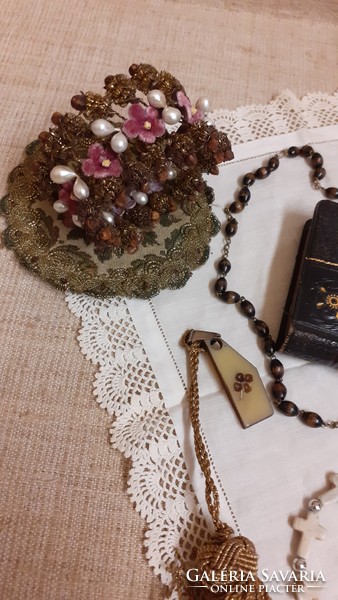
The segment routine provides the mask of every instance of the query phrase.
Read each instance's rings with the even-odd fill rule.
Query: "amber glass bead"
[[[288,148],[287,152],[289,157],[295,157],[299,155],[299,148],[295,146],[292,146]]]
[[[237,233],[238,228],[238,224],[236,220],[235,219],[231,219],[227,224],[225,228],[225,232],[227,236],[232,237]]]
[[[62,113],[58,112],[54,112],[51,117],[51,120],[53,124],[57,126],[60,125],[61,121],[63,116]]]
[[[284,368],[282,362],[275,358],[271,360],[270,366],[271,372],[275,379],[280,380],[283,378],[284,372]]]
[[[229,209],[231,213],[239,213],[243,211],[245,207],[245,203],[244,205],[240,200],[236,200],[230,205]]]
[[[86,98],[84,94],[80,94],[78,95],[74,95],[71,99],[71,106],[76,110],[80,111],[84,111],[86,108]]]
[[[283,401],[278,404],[278,408],[284,415],[289,416],[296,416],[299,414],[299,410],[296,404],[290,401]]]
[[[326,198],[331,199],[338,199],[338,188],[335,187],[325,188],[325,194]]]
[[[313,148],[309,145],[305,145],[300,148],[300,155],[306,158],[307,158],[313,155],[314,151]]]
[[[272,171],[276,170],[279,166],[279,160],[277,156],[274,156],[270,158],[268,162],[268,167],[270,171]]]
[[[321,427],[324,423],[322,419],[317,413],[313,412],[301,411],[300,416],[303,422],[310,427],[316,428]]]
[[[254,173],[250,172],[251,173],[247,173],[243,178],[243,184],[246,186],[252,186],[255,181],[256,178]]]
[[[323,157],[318,153],[316,152],[312,154],[311,159],[311,164],[314,168],[321,167],[323,164]]]
[[[223,296],[221,296],[224,301],[229,304],[234,304],[240,301],[240,296],[237,292],[233,291],[226,291],[226,292],[221,295]]]
[[[251,196],[251,193],[248,187],[246,186],[245,186],[239,191],[238,198],[242,203],[246,203],[250,200]]]
[[[260,167],[255,173],[256,178],[262,180],[260,179],[264,179],[268,177],[270,173],[270,169],[266,167]]]
[[[218,268],[220,272],[224,275],[226,275],[231,269],[231,263],[227,258],[223,258],[219,261],[218,266]]]
[[[217,279],[214,286],[216,294],[221,295],[226,291],[227,287],[227,282],[225,278],[223,277],[221,277]]]
[[[281,401],[285,399],[287,393],[287,389],[285,385],[281,382],[277,381],[273,383],[272,391],[273,395],[277,400]]]
[[[315,169],[313,176],[314,179],[316,179],[320,180],[324,178],[326,174],[326,170],[322,167],[319,167]]]
[[[275,343],[271,336],[269,336],[265,339],[264,343],[264,347],[265,353],[269,356],[273,355],[275,350]]]
[[[256,320],[254,323],[254,329],[258,336],[261,337],[265,337],[269,335],[269,328],[267,324],[264,321],[260,320]]]
[[[235,377],[236,381],[241,382],[243,382],[245,379],[245,377],[243,373],[239,372],[240,373],[237,373]]]
[[[253,318],[255,315],[255,309],[252,303],[247,300],[242,300],[241,303],[241,309],[245,316],[246,316],[249,318]]]

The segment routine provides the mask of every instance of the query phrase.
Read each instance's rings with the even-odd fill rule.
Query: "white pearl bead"
[[[62,214],[60,213],[64,213],[68,211],[68,207],[63,201],[59,200],[58,200],[53,203],[53,207],[56,212]]]
[[[75,225],[80,228],[82,228],[82,226],[78,216],[76,215],[72,215],[72,220],[74,224]]]
[[[125,135],[121,132],[116,134],[112,137],[110,144],[113,151],[118,154],[123,152],[127,149],[128,145],[128,140]]]
[[[206,113],[210,111],[210,102],[208,98],[206,97],[199,97],[196,103],[196,108],[205,114]]]
[[[181,119],[182,116],[180,110],[174,107],[165,107],[162,113],[162,118],[165,123],[169,125],[173,125],[178,123]]]
[[[141,192],[137,191],[133,191],[132,193],[131,191],[131,195],[138,205],[146,205],[148,202],[148,197],[146,193]]]
[[[166,105],[166,100],[165,96],[162,91],[155,89],[148,92],[147,97],[150,106],[157,108],[164,108]]]
[[[73,170],[66,166],[62,165],[57,165],[52,169],[50,173],[50,177],[53,182],[57,184],[62,184],[67,182],[71,180],[76,177],[76,173]]]
[[[83,200],[89,197],[89,189],[86,183],[79,177],[77,177],[73,188],[73,193],[76,198],[80,200]]]
[[[94,135],[98,137],[105,137],[113,133],[116,131],[116,127],[111,123],[108,121],[104,119],[97,119],[90,124],[90,128]]]
[[[172,180],[176,178],[177,174],[177,172],[173,166],[169,167],[167,171],[167,176],[168,180]]]
[[[114,216],[112,213],[105,211],[103,211],[102,214],[103,217],[108,223],[113,224],[114,224],[115,221]]]

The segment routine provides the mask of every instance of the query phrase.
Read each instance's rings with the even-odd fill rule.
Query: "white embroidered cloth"
[[[70,308],[81,320],[79,343],[84,354],[98,366],[94,389],[98,403],[114,417],[111,430],[111,444],[132,459],[129,483],[130,497],[148,525],[145,543],[149,561],[164,584],[171,585],[173,568],[188,558],[194,546],[199,546],[206,535],[209,518],[204,501],[204,481],[194,457],[185,401],[186,355],[180,344],[181,335],[190,328],[218,331],[226,341],[257,366],[264,381],[269,382],[262,354],[245,318],[232,306],[225,305],[214,297],[211,283],[216,277],[215,263],[221,254],[223,237],[219,234],[212,242],[210,260],[193,275],[184,289],[164,292],[150,301],[102,300],[70,294],[65,295]],[[214,475],[220,490],[223,519],[239,532],[253,540],[260,557],[260,568],[271,572],[288,569],[299,538],[292,531],[290,519],[306,507],[305,501],[320,491],[324,475],[338,470],[338,433],[327,429],[313,430],[279,413],[249,430],[242,430],[220,385],[206,361],[202,360],[200,375],[201,415],[203,430],[213,461]],[[284,159],[279,169],[267,179],[254,185],[249,206],[238,216],[239,230],[229,251],[233,269],[228,277],[228,288],[237,290],[255,304],[257,317],[265,320],[276,337],[302,228],[322,196],[310,187],[309,170],[303,159]],[[216,126],[227,132],[234,146],[235,160],[222,166],[219,177],[209,179],[217,194],[213,210],[223,223],[223,206],[231,201],[238,186],[239,177],[259,167],[273,153],[294,144],[312,143],[323,154],[327,175],[324,186],[337,185],[338,143],[338,95],[312,94],[298,100],[291,92],[286,92],[268,105],[245,107],[232,111],[216,111],[213,116]],[[319,412],[326,419],[338,419],[337,373],[332,369],[284,356],[285,378],[289,398],[302,408]],[[333,600],[338,584],[336,569],[338,558],[338,521],[334,506],[324,512],[329,530],[326,541],[315,542],[308,563],[309,568],[322,570],[326,579],[325,599]],[[271,597],[288,598],[284,591]],[[177,598],[177,591],[171,590],[170,600]]]

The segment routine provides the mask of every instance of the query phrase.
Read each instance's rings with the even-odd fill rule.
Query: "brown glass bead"
[[[313,148],[309,145],[305,145],[300,148],[300,155],[306,158],[308,158],[312,156],[314,152]]]
[[[247,394],[248,393],[252,391],[252,387],[248,384],[250,383],[244,383],[244,390]]]
[[[84,111],[86,108],[86,98],[84,94],[80,94],[78,95],[74,95],[71,99],[71,106],[76,110],[80,111]]]
[[[243,184],[246,186],[252,186],[255,181],[256,178],[254,173],[250,172],[251,173],[247,173],[243,178]]]
[[[250,374],[246,374],[244,378],[245,382],[251,383],[253,380],[253,376]]]
[[[247,300],[243,300],[241,303],[241,309],[245,316],[246,316],[249,318],[253,318],[255,315],[255,309],[252,303]]]
[[[234,385],[234,390],[238,392],[242,390],[242,384],[237,382],[235,382]]]
[[[270,173],[270,169],[266,167],[262,167],[258,169],[257,170],[255,173],[256,178],[262,180],[260,179],[264,179],[268,177]]]
[[[50,136],[49,132],[45,131],[43,131],[39,133],[38,138],[40,142],[44,144],[45,143],[49,141]]]
[[[321,427],[324,423],[322,419],[317,413],[313,412],[301,411],[300,416],[302,420],[306,425],[310,427],[315,428]]]
[[[273,395],[277,400],[281,401],[285,399],[287,393],[287,389],[284,384],[278,381],[277,381],[273,383],[272,391]]]
[[[326,171],[323,167],[319,167],[315,169],[313,176],[314,179],[322,180],[325,176],[326,175]]]
[[[268,168],[272,171],[276,170],[279,166],[279,160],[277,156],[274,156],[270,158],[268,162]]]
[[[245,203],[244,205],[240,200],[236,200],[230,205],[229,209],[231,213],[239,213],[243,211],[245,207]]]
[[[329,187],[331,188],[326,188],[324,193],[325,193],[326,198],[331,199],[338,199],[338,188],[334,187]]]
[[[314,168],[321,167],[323,164],[323,157],[318,153],[316,152],[312,154],[311,159],[311,164]]]
[[[240,373],[237,373],[235,377],[236,381],[241,382],[243,382],[245,379],[245,377],[243,373],[239,372]]]
[[[284,372],[284,368],[282,362],[275,358],[271,360],[270,366],[271,372],[273,376],[276,380],[280,380],[283,378]]]
[[[226,258],[222,258],[219,262],[218,264],[218,268],[220,272],[224,275],[226,275],[231,269],[231,265],[230,261]]]
[[[240,296],[237,292],[233,291],[226,291],[226,292],[222,294],[221,298],[227,303],[230,304],[234,304],[240,301]]]
[[[238,198],[240,201],[241,202],[246,204],[250,199],[251,197],[251,193],[248,187],[246,186],[245,186],[239,191]]]
[[[238,224],[236,220],[235,219],[231,219],[227,224],[225,228],[225,232],[227,236],[232,237],[237,233],[238,228]]]
[[[59,111],[58,113],[57,111],[52,114],[51,119],[52,123],[57,126],[58,125],[61,123],[62,117],[63,116]]]
[[[264,321],[260,320],[256,320],[254,323],[254,329],[258,336],[261,337],[265,337],[269,335],[269,328],[267,324]]]
[[[221,295],[226,291],[227,287],[227,282],[225,278],[223,277],[221,277],[216,280],[214,288],[216,293],[216,294]]]
[[[277,406],[278,408],[284,415],[292,417],[292,416],[296,416],[299,414],[299,410],[296,404],[290,401],[281,401]]]
[[[271,336],[268,336],[265,340],[264,345],[264,349],[266,354],[269,356],[273,355],[275,350],[275,343]]]
[[[287,152],[289,157],[295,157],[299,155],[299,148],[295,146],[292,146],[288,148]]]

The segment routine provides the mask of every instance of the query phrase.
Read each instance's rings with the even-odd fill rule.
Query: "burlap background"
[[[134,511],[125,493],[128,466],[118,453],[109,448],[108,437],[109,419],[97,406],[92,395],[93,368],[80,353],[76,340],[78,324],[66,307],[63,296],[18,267],[13,256],[4,249],[0,252],[1,272],[0,344],[1,350],[1,423],[0,600],[105,600],[131,598],[158,600],[164,596],[164,591],[148,566],[142,548],[142,539],[145,525]],[[70,97],[82,89],[101,90],[105,74],[126,71],[130,63],[144,60],[171,71],[181,79],[192,98],[205,93],[211,98],[215,107],[233,108],[238,105],[268,102],[273,95],[288,87],[298,95],[317,90],[331,92],[337,88],[338,5],[328,0],[275,1],[177,0],[89,0],[49,1],[3,0],[0,22],[1,140],[1,196],[5,191],[6,175],[21,158],[23,146],[49,125],[49,116],[54,110],[67,111]]]

